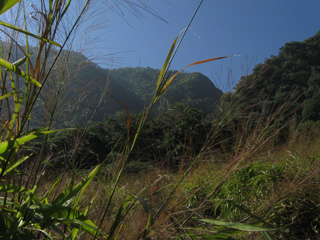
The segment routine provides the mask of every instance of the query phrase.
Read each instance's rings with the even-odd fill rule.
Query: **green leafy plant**
[[[66,13],[70,7],[71,1],[50,0],[46,3],[41,1],[42,17],[38,19],[39,27],[39,35],[27,31],[27,22],[25,18],[25,12],[24,3],[20,1],[2,1],[0,8],[1,15],[18,3],[18,15],[22,11],[22,15],[25,25],[25,29],[1,21],[0,25],[13,31],[12,35],[4,30],[0,30],[7,35],[12,42],[9,47],[2,46],[2,58],[0,58],[0,65],[7,70],[1,72],[1,87],[2,93],[1,102],[2,106],[7,106],[7,110],[1,109],[7,115],[1,118],[3,125],[1,130],[0,157],[0,174],[1,210],[0,214],[1,228],[1,237],[8,239],[31,239],[44,238],[53,239],[57,237],[75,239],[79,230],[94,235],[104,235],[98,229],[96,225],[86,217],[89,208],[84,209],[82,213],[76,209],[84,190],[96,175],[99,167],[95,168],[88,176],[75,186],[72,180],[65,190],[53,200],[48,197],[59,181],[59,177],[54,183],[44,194],[37,192],[46,172],[40,169],[41,162],[36,158],[29,174],[23,171],[22,165],[29,159],[30,155],[19,157],[26,149],[26,144],[31,140],[55,131],[43,129],[25,130],[28,123],[31,118],[32,110],[48,78],[55,63],[73,31],[91,1],[85,2],[80,13],[73,26],[64,39],[62,44],[58,44],[54,39]],[[31,61],[30,47],[28,43],[28,37],[37,38],[37,54],[34,58],[35,62]],[[17,32],[25,35],[25,46],[20,46],[14,39]],[[51,64],[47,66],[53,46],[58,47],[57,54]],[[9,62],[15,54],[24,56],[14,63]],[[21,70],[22,64],[26,64],[25,71]],[[21,180],[26,177],[28,179],[25,183]],[[14,53],[14,44],[18,50]]]

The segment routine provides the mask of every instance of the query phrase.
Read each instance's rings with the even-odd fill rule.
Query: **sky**
[[[179,70],[194,62],[216,57],[233,56],[225,59],[190,67],[184,71],[191,72],[200,72],[205,75],[219,88],[224,92],[232,90],[241,77],[251,73],[254,66],[259,63],[263,63],[265,59],[278,54],[280,49],[285,43],[293,41],[302,41],[316,34],[320,29],[320,0],[208,0],[204,0],[180,46],[171,66],[171,70]],[[84,27],[78,29],[79,33],[72,43],[75,51],[81,52],[104,68],[139,67],[150,67],[156,69],[161,69],[175,37],[185,29],[198,6],[201,0],[95,0],[90,12],[84,20]],[[141,4],[147,5],[147,11],[140,8]],[[27,12],[35,11],[28,6]],[[29,0],[36,5],[38,0]],[[128,1],[132,4],[134,10],[129,6]],[[71,16],[70,22],[74,21]]]
[[[265,59],[278,54],[280,49],[286,42],[295,41],[302,41],[316,34],[320,29],[320,0],[271,0],[267,1],[257,0],[225,0],[221,1],[213,0],[204,0],[183,41],[172,64],[171,69],[178,70],[189,64],[198,61],[216,57],[242,55],[187,68],[186,72],[200,72],[210,78],[216,86],[224,91],[231,90],[240,77],[249,73],[257,63],[263,63]],[[117,7],[110,8],[111,1],[103,6],[104,10],[104,19],[109,27],[95,33],[99,40],[95,45],[100,54],[111,54],[109,60],[98,62],[103,67],[113,68],[126,67],[149,67],[159,69],[161,68],[174,39],[187,25],[201,0],[131,0],[138,3],[142,2],[146,4],[165,21],[142,10],[140,18],[136,16],[124,5],[120,5],[121,13]]]

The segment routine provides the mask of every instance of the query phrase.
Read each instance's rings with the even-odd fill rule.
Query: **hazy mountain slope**
[[[119,100],[132,113],[140,113],[144,107],[148,105],[155,91],[157,80],[160,70],[149,68],[122,68],[110,70],[101,68],[97,65],[89,61],[83,56],[78,53],[71,53],[69,60],[69,78],[64,95],[64,100],[59,109],[64,112],[58,120],[59,124],[68,125],[80,125],[88,120],[99,106],[93,118],[96,121],[102,121],[104,116],[124,110],[120,103],[115,100]],[[152,112],[154,117],[160,109],[166,108],[175,103],[185,103],[191,106],[209,113],[214,111],[222,94],[221,90],[217,89],[211,81],[205,76],[199,73],[180,73],[174,80],[169,89],[156,106]],[[76,60],[81,58],[81,62]]]

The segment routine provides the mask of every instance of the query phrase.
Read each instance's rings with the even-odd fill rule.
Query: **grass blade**
[[[164,73],[165,73],[168,67],[168,64],[170,60],[176,44],[177,40],[179,36],[179,34],[175,39],[172,45],[171,46],[170,50],[165,61],[161,70],[158,78],[156,92],[158,92],[158,90],[162,81]]]
[[[249,215],[253,218],[265,224],[270,227],[272,227],[271,225],[261,218],[255,215],[243,207],[239,205],[234,203],[231,201],[229,201],[229,203],[240,209],[242,211],[248,214]],[[265,231],[262,232],[266,239],[270,240],[274,240],[273,239],[269,233]]]
[[[76,206],[83,192],[95,176],[98,172],[100,169],[102,165],[100,164],[91,171],[86,178],[85,178],[78,184],[68,193],[61,193],[54,202],[55,205],[59,205],[61,206],[69,200],[75,197],[79,194],[79,195],[75,202],[75,204]]]
[[[71,240],[75,240],[80,229],[74,228],[76,229],[73,229],[70,236],[71,238]],[[84,216],[87,216],[88,213],[90,208],[93,203],[94,198],[93,198],[90,203],[90,205],[86,207],[83,213]]]
[[[11,8],[16,4],[22,0],[3,0],[1,1],[0,2],[0,15],[2,14]]]
[[[71,0],[67,0],[69,1],[67,2],[63,11],[60,18],[62,18],[69,7],[71,2]]]
[[[209,223],[214,225],[221,226],[229,228],[237,229],[243,231],[257,231],[261,232],[266,231],[273,231],[277,229],[273,228],[263,227],[256,226],[253,224],[240,223],[230,222],[225,222],[216,220],[206,219],[198,219],[201,221]]]
[[[24,157],[12,163],[10,163],[4,172],[3,175],[4,176],[8,173],[15,169],[18,166],[28,159],[31,156],[28,156]]]

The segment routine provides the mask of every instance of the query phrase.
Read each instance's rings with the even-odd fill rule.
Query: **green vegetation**
[[[70,127],[71,126],[81,126],[89,120],[98,105],[99,107],[93,118],[94,122],[99,122],[103,121],[104,117],[119,112],[123,112],[123,107],[113,98],[116,98],[124,104],[130,113],[138,114],[141,113],[155,93],[156,85],[155,79],[159,76],[160,70],[149,68],[123,68],[110,70],[101,68],[84,57],[74,52],[70,52],[71,64],[67,66],[71,72],[75,69],[81,69],[70,76],[69,84],[65,89],[64,100],[61,107],[61,117],[54,122],[58,126]],[[156,103],[151,114],[154,117],[169,106],[178,103],[184,103],[190,106],[208,113],[213,113],[219,103],[222,92],[206,77],[199,73],[180,73],[162,98]],[[107,88],[103,88],[106,84],[107,80]],[[177,73],[173,71],[171,74]]]
[[[317,114],[317,82],[319,71],[320,33],[303,42],[287,43],[280,53],[255,68],[253,74],[242,78],[233,91],[225,94],[219,100],[221,93],[207,78],[198,73],[189,74],[169,71],[171,62],[179,45],[176,37],[161,70],[137,68],[128,68],[111,71],[99,68],[81,54],[66,49],[67,43],[83,16],[90,8],[91,1],[76,1],[50,0],[39,2],[39,6],[32,6],[36,13],[31,27],[27,21],[23,1],[4,1],[0,6],[0,15],[17,5],[16,21],[12,24],[0,22],[9,40],[1,43],[1,95],[0,192],[0,239],[319,239],[320,217],[320,158],[319,118]],[[65,17],[72,13],[73,4],[79,4],[80,10],[72,26],[61,30],[67,25]],[[54,125],[75,127],[71,129],[52,130]],[[224,58],[220,57],[193,63],[186,67]],[[98,88],[108,78],[112,84]],[[23,46],[15,40],[23,38]],[[119,105],[108,104],[111,99]],[[102,81],[89,80],[94,76]],[[24,27],[18,27],[19,19]]]
[[[319,108],[320,104],[318,100],[319,94],[319,74],[320,70],[319,66],[320,52],[319,48],[320,42],[320,31],[316,35],[302,42],[291,42],[282,47],[278,56],[274,56],[266,60],[264,64],[258,64],[254,69],[253,73],[242,78],[236,86],[234,92],[229,96],[227,101],[238,99],[242,99],[239,108],[243,111],[249,112],[253,110],[260,113],[267,110],[273,111],[286,103],[289,113],[295,112],[289,116],[289,118],[294,118],[297,123],[309,121],[310,120],[315,121],[319,121]]]

